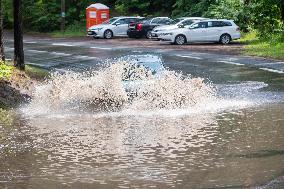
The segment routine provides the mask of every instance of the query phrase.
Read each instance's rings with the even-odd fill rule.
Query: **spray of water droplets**
[[[203,103],[215,97],[215,89],[209,84],[204,82],[203,78],[192,78],[173,71],[166,70],[161,73],[157,74],[146,68],[146,67],[124,61],[120,61],[95,71],[91,71],[83,73],[71,72],[67,72],[63,74],[58,72],[53,73],[50,78],[41,85],[37,86],[30,103],[28,107],[36,111],[53,112],[72,111],[76,110],[83,111],[119,111],[123,109],[138,110],[176,109],[181,108],[192,108],[201,102]]]

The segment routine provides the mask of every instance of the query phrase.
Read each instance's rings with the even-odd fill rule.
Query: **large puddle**
[[[54,73],[50,79],[38,87],[30,104],[26,105],[14,112],[2,112],[0,122],[0,187],[13,188],[152,188],[248,188],[254,187],[265,188],[283,188],[284,142],[284,96],[283,92],[265,90],[269,85],[263,81],[213,82],[177,72],[164,70],[160,74],[138,67],[131,67],[126,60],[117,62],[99,70],[82,73],[71,72],[61,73]],[[131,73],[134,68],[136,74]]]

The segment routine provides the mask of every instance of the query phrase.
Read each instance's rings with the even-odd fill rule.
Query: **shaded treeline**
[[[219,18],[226,18],[235,20],[240,25],[243,30],[247,31],[251,29],[256,29],[264,33],[268,33],[278,29],[283,28],[284,14],[284,0],[115,0],[100,0],[96,1],[88,0],[65,0],[66,6],[66,24],[69,25],[81,23],[85,23],[85,9],[89,4],[97,2],[108,5],[111,9],[112,16],[121,15],[159,16],[168,16],[172,17],[189,16],[201,16]],[[25,0],[23,3],[23,16],[24,28],[27,30],[46,32],[52,31],[60,29],[60,20],[61,0]],[[4,24],[6,28],[12,27],[12,22],[13,18],[12,13],[12,0],[3,0],[4,4]]]

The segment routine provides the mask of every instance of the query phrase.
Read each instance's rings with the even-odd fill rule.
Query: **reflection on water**
[[[12,123],[8,122],[1,123],[0,180],[2,186],[14,188],[18,187],[37,188],[60,188],[66,186],[73,188],[148,188],[152,187],[161,188],[179,187],[184,188],[241,187],[261,185],[283,174],[283,147],[284,143],[283,112],[283,104],[241,109],[229,112],[194,114],[175,116],[160,116],[153,114],[153,116],[133,115],[115,115],[79,114],[38,116],[25,118],[20,116],[12,117]]]

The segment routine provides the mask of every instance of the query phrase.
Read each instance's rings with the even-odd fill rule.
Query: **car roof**
[[[117,19],[124,18],[143,18],[145,17],[135,16],[120,16],[116,17],[112,17]]]
[[[207,19],[209,18],[199,17],[181,17],[179,18],[177,19]]]
[[[223,19],[206,19],[204,20],[200,20],[203,21],[226,21],[233,22],[233,20]]]
[[[170,19],[169,17],[142,17],[143,19],[148,20],[159,18],[164,18],[167,19],[165,18]]]
[[[152,70],[157,72],[161,72],[161,71],[165,70],[161,59],[160,56],[147,54],[145,55],[130,55],[123,57],[121,57],[131,63],[142,65],[146,67],[151,69]]]
[[[155,18],[170,18],[168,17],[152,17]]]

